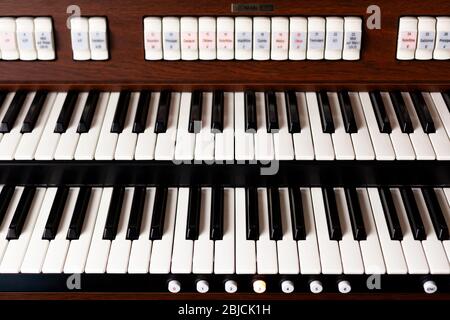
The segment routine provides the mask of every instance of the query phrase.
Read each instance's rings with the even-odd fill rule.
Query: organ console
[[[301,2],[290,0],[246,2],[224,0],[208,1],[99,0],[94,1],[2,0],[0,10],[0,295],[56,293],[69,297],[96,292],[144,293],[149,297],[168,299],[173,296],[248,297],[307,299],[315,295],[351,297],[369,293],[376,296],[450,297],[450,3],[446,0],[421,1],[379,0],[373,3],[363,0],[341,2],[322,0]]]

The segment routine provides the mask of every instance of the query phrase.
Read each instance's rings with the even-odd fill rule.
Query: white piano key
[[[429,272],[429,268],[423,248],[420,241],[416,241],[413,237],[413,234],[409,225],[407,215],[402,200],[399,189],[391,189],[391,191],[394,203],[398,216],[402,232],[403,232],[403,239],[401,242],[409,273],[412,274],[426,274]]]
[[[192,266],[192,272],[199,274],[211,274],[213,271],[214,245],[214,241],[210,239],[211,198],[212,191],[211,188],[201,188],[201,199],[200,218],[198,239],[194,241],[193,259]]]
[[[30,107],[36,92],[28,93],[22,106],[17,116],[17,118],[9,133],[4,133],[2,138],[0,142],[0,160],[14,160],[14,155],[19,144],[20,140],[22,136],[21,130],[23,122]]]
[[[234,94],[231,92],[224,92],[223,131],[215,133],[215,160],[234,160]]]
[[[293,239],[290,206],[288,188],[279,188],[280,198],[280,206],[283,237],[282,239],[277,241],[278,266],[280,274],[297,274],[300,272],[298,255],[297,242]]]
[[[236,214],[236,221],[235,225],[236,239],[236,274],[256,274],[256,252],[255,241],[251,240],[247,240],[246,235],[246,197],[244,188],[236,188],[235,191],[236,208],[235,206]]]
[[[435,189],[435,190],[439,204],[441,208],[448,227],[450,227],[450,188],[445,188],[441,189]],[[443,240],[442,243],[446,252],[448,260],[450,261],[450,240]]]
[[[57,94],[57,95],[43,132],[40,140],[36,150],[35,157],[36,160],[54,160],[54,154],[60,138],[60,134],[54,132],[55,126],[68,92],[61,92]]]
[[[256,108],[257,126],[257,130],[254,136],[255,140],[255,160],[274,160],[274,151],[273,134],[267,132],[266,119],[265,101],[264,92],[255,92],[256,100]]]
[[[414,195],[421,216],[425,231],[426,235],[426,239],[421,241],[430,270],[430,274],[450,274],[450,264],[445,252],[442,242],[437,237],[433,226],[431,221],[430,216],[423,197],[421,190],[417,188],[412,188]]]
[[[321,274],[321,264],[318,244],[317,241],[317,235],[315,223],[314,218],[314,214],[311,197],[311,191],[307,188],[301,188],[300,190],[302,199],[303,211],[304,215],[305,231],[306,235],[305,240],[301,240],[297,241],[298,250],[299,254],[300,266],[300,270],[302,274]]]
[[[194,158],[195,142],[196,134],[188,132],[189,123],[190,109],[191,99],[192,95],[191,92],[182,92],[181,94],[179,115],[177,133],[176,143],[175,148],[175,160],[193,160]]]
[[[342,261],[343,271],[346,274],[364,274],[364,266],[361,253],[359,242],[354,240],[348,209],[348,205],[346,201],[344,190],[341,188],[334,189],[339,218],[342,234],[342,240],[339,241],[339,247]]]
[[[19,188],[15,188],[14,192],[2,222],[0,226],[0,263],[1,263],[4,253],[5,252],[9,242],[6,238],[8,231],[9,226],[14,215],[15,210],[20,199],[21,194],[24,188],[20,187]]]
[[[385,92],[382,92],[381,95],[389,121],[391,128],[390,138],[396,155],[396,160],[415,160],[416,156],[408,134],[402,132],[390,98],[389,93]]]
[[[49,245],[45,259],[42,269],[42,273],[62,273],[64,269],[64,266],[69,248],[70,242],[67,238],[67,232],[69,228],[72,216],[75,206],[78,195],[80,188],[70,188],[69,191],[64,210],[57,232],[54,239],[50,241]]]
[[[179,113],[180,97],[180,93],[172,93],[171,96],[170,111],[168,119],[167,129],[165,133],[161,133],[157,135],[156,145],[155,152],[155,160],[173,160],[175,153],[175,146],[177,130],[178,119]]]
[[[383,133],[380,132],[378,126],[375,116],[370,97],[368,92],[359,92],[362,109],[363,109],[366,121],[368,127],[375,153],[375,158],[378,160],[395,160],[395,153],[390,139],[389,134]]]
[[[244,92],[236,92],[234,96],[235,96],[235,117],[234,121],[235,133],[235,156],[237,161],[244,160],[253,160],[255,156],[254,151],[254,133],[247,133],[245,130],[245,115],[244,96]]]
[[[30,243],[27,249],[21,268],[21,273],[40,273],[42,270],[49,244],[49,240],[42,239],[46,223],[52,207],[55,197],[58,188],[48,188],[46,192],[44,197],[39,215],[37,219],[30,241]]]
[[[0,119],[3,119],[16,93],[14,92],[9,92],[6,97],[3,103],[0,107]],[[3,136],[3,133],[0,133],[0,142]]]
[[[436,156],[433,147],[427,134],[424,132],[414,108],[413,103],[409,94],[405,92],[402,92],[402,96],[408,113],[410,117],[413,129],[413,132],[409,134],[413,147],[415,151],[417,160],[435,160]]]
[[[57,95],[56,91],[47,94],[47,97],[37,120],[34,128],[31,132],[23,133],[14,155],[15,160],[33,160],[37,147],[45,128],[46,123],[50,114]]]
[[[168,274],[170,271],[174,231],[176,209],[177,199],[177,189],[173,188],[168,189],[164,228],[162,239],[153,241],[152,248],[150,263],[150,273],[164,274]]]
[[[111,200],[113,188],[109,187],[103,189],[101,199],[99,205],[97,217],[95,224],[94,230],[91,238],[91,242],[87,258],[84,273],[105,273],[110,249],[111,241],[107,240],[103,240],[103,234],[106,221]]]
[[[330,240],[328,230],[322,190],[319,188],[311,188],[311,195],[314,212],[316,227],[317,237],[323,274],[341,274],[343,271],[342,263],[339,248],[338,241]]]
[[[366,274],[386,274],[386,268],[380,244],[378,237],[377,230],[372,213],[370,201],[366,189],[358,188],[357,192],[366,233],[366,240],[360,242],[360,248],[363,259],[365,271]]]
[[[118,133],[111,133],[111,128],[117,106],[120,93],[118,92],[112,92],[109,97],[105,115],[103,121],[99,136],[98,143],[96,147],[94,159],[97,160],[113,160],[117,142],[118,138]]]
[[[214,156],[215,134],[211,130],[212,99],[212,92],[204,92],[202,102],[202,110],[201,127],[200,132],[196,134],[195,149],[195,160],[214,160]]]
[[[0,273],[18,273],[20,269],[33,232],[34,226],[40,211],[42,202],[45,194],[45,188],[37,188],[29,211],[26,218],[22,231],[18,239],[9,241],[8,246],[2,260],[0,267]]]
[[[258,203],[259,225],[259,238],[256,242],[256,244],[257,274],[274,274],[278,273],[277,252],[276,241],[270,240],[269,220],[267,196],[267,188],[258,188],[257,192],[258,194]]]
[[[151,96],[147,118],[146,127],[143,133],[138,134],[135,155],[135,160],[154,160],[154,155],[157,135],[154,131],[154,126],[156,119],[157,112],[160,93],[158,92],[153,92]]]
[[[309,115],[306,99],[305,93],[301,92],[296,93],[298,111],[301,130],[299,133],[294,133],[293,138],[295,153],[295,160],[313,160],[315,156],[314,148],[311,133]]]
[[[332,139],[335,152],[335,156],[337,160],[355,160],[355,155],[352,142],[351,137],[345,130],[344,123],[342,118],[342,114],[340,108],[337,93],[333,92],[330,92],[327,94],[329,99],[332,116],[335,128],[335,132],[331,134]]]
[[[450,113],[444,100],[441,93],[439,92],[431,92],[430,94],[434,103],[435,107],[443,125],[444,126],[448,136],[450,137]]]
[[[80,273],[84,272],[85,267],[93,234],[100,203],[102,196],[102,188],[92,188],[89,203],[87,208],[81,233],[79,239],[71,241],[69,247],[64,267],[64,273]]]
[[[216,240],[214,243],[214,274],[231,274],[235,273],[235,203],[234,190],[230,188],[224,188],[223,199],[224,208],[223,209],[224,216],[223,221],[223,236],[222,240]]]
[[[146,192],[146,196],[143,215],[141,223],[141,232],[138,239],[132,241],[132,245],[131,250],[128,267],[128,273],[148,273],[152,248],[152,240],[149,240],[151,221],[153,209],[155,192],[156,188],[147,188]]]
[[[74,156],[77,146],[80,134],[76,131],[88,96],[88,92],[83,92],[79,94],[76,104],[75,104],[73,113],[66,131],[61,134],[54,156],[55,160],[73,160]]]
[[[140,92],[132,92],[131,95],[123,130],[119,135],[115,152],[115,160],[133,160],[137,141],[138,134],[132,132],[134,123],[137,106],[139,100]]]
[[[111,241],[111,245],[106,271],[108,273],[127,273],[128,267],[129,258],[131,250],[132,242],[131,240],[126,239],[128,225],[131,209],[134,192],[134,188],[125,188],[124,197],[121,212],[120,214],[118,227],[115,239]]]
[[[95,111],[89,131],[85,133],[81,133],[79,139],[77,147],[74,156],[75,160],[94,160],[95,153],[101,130],[106,111],[108,104],[110,93],[104,92],[99,93],[99,97]]]
[[[286,106],[284,94],[283,92],[277,92],[276,94],[277,108],[279,128],[278,132],[275,132],[273,135],[275,154],[275,160],[294,160],[294,148],[292,135],[289,133],[288,122],[286,111]]]
[[[318,160],[335,160],[335,154],[332,140],[331,135],[322,131],[321,118],[320,119],[319,107],[316,94],[315,92],[306,92],[306,99],[308,107],[311,130],[315,153],[315,158]]]
[[[354,92],[349,92],[349,97],[357,128],[357,132],[351,134],[351,138],[353,143],[353,147],[355,152],[355,158],[358,160],[375,160],[375,152],[373,148],[371,139],[362,108],[360,100],[358,93]]]
[[[176,217],[174,239],[172,256],[171,273],[192,273],[193,248],[193,240],[186,239],[186,234],[189,199],[189,188],[180,188],[178,191],[177,212]]]

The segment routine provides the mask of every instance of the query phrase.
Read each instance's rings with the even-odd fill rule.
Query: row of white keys
[[[337,93],[333,92],[327,93],[335,129],[334,133],[331,134],[332,139],[335,153],[336,160],[355,160],[355,155],[351,138],[351,135],[346,132],[340,109]]]
[[[95,152],[94,160],[113,160],[117,142],[118,138],[118,133],[111,133],[111,127],[114,117],[117,106],[120,93],[118,92],[111,92],[106,109],[106,111],[101,128]]]
[[[135,156],[135,160],[154,160],[154,155],[157,135],[154,131],[154,126],[156,119],[157,112],[160,93],[158,92],[153,92],[151,96],[149,108],[147,116],[146,126],[144,132],[138,134]]]
[[[450,113],[445,102],[441,93],[439,92],[433,92],[429,94],[431,95],[431,96],[438,114],[444,126],[448,136],[450,137]]]
[[[396,160],[415,160],[416,156],[408,134],[402,133],[394,108],[388,92],[382,92],[381,95],[388,119],[391,126],[391,133],[389,134],[396,156]]]
[[[361,104],[369,131],[372,143],[375,153],[375,158],[378,160],[395,160],[395,153],[390,139],[389,134],[380,132],[378,126],[372,105],[369,94],[368,92],[360,92],[359,95]]]
[[[139,99],[140,93],[138,92],[131,92],[130,100],[124,125],[123,131],[119,135],[115,152],[114,158],[117,160],[133,160],[135,156],[135,151],[137,140],[138,134],[133,132],[133,126],[135,118],[136,111]]]
[[[234,130],[234,94],[231,92],[225,92],[224,95],[223,118],[223,131],[215,133],[215,160],[224,161],[230,161],[234,160],[234,139],[235,135]]]
[[[162,274],[166,274],[170,272],[171,261],[173,245],[174,231],[176,214],[177,204],[177,188],[169,188],[168,191],[164,226],[162,238],[159,240],[154,240],[152,244],[152,249],[150,263],[150,273]]]
[[[442,208],[443,214],[447,224],[447,226],[450,226],[450,188],[445,188],[443,189],[435,189],[440,206]],[[450,261],[450,240],[444,240],[442,242],[447,255],[448,260]]]
[[[306,99],[308,107],[312,136],[314,147],[316,160],[335,160],[335,153],[331,136],[331,134],[323,133],[316,92],[306,92]]]
[[[214,243],[214,273],[219,274],[231,274],[235,273],[235,203],[234,190],[230,188],[224,188],[223,200],[224,206],[223,210],[224,214],[223,221],[223,236],[222,240],[216,240]]]
[[[192,94],[191,92],[182,92],[180,100],[180,109],[179,114],[177,134],[175,150],[175,160],[193,160],[195,147],[196,134],[188,131],[189,123],[190,110],[190,106]]]
[[[199,274],[209,274],[213,272],[214,245],[214,241],[210,239],[210,232],[211,204],[211,198],[212,192],[211,188],[201,188],[201,201],[199,223],[199,230],[198,239],[194,241],[192,272]]]
[[[83,92],[78,95],[77,100],[75,104],[73,113],[66,131],[61,134],[57,147],[55,151],[54,160],[73,160],[79,139],[80,134],[77,132],[77,128],[80,121],[83,110],[88,96],[88,92]]]
[[[235,206],[236,214],[235,230],[236,244],[236,274],[256,274],[256,252],[255,241],[251,240],[247,240],[246,235],[246,196],[244,188],[235,188],[235,198],[236,202]]]
[[[0,264],[8,245],[9,241],[6,237],[7,237],[8,230],[15,211],[20,199],[21,195],[23,191],[23,187],[17,187],[14,191],[13,195],[10,201],[9,205],[3,218],[3,220],[0,226]],[[3,190],[3,185],[2,188]]]
[[[18,114],[15,122],[13,126],[9,132],[3,134],[3,136],[0,142],[0,160],[13,160],[16,149],[20,141],[22,135],[21,130],[22,125],[28,111],[30,107],[36,92],[28,93],[22,106]]]
[[[354,92],[349,92],[349,97],[357,128],[357,132],[351,133],[351,137],[355,154],[356,160],[375,160],[375,152],[373,148],[371,139],[362,108],[362,107],[358,93]]]
[[[234,94],[235,100],[235,108],[234,115],[235,113],[234,123],[235,133],[234,131],[235,139],[235,158],[237,161],[246,160],[253,160],[255,156],[254,147],[254,133],[248,132],[245,131],[245,111],[244,96],[244,92],[237,92]]]
[[[141,223],[141,232],[138,239],[132,241],[131,251],[129,261],[128,269],[128,273],[147,273],[149,269],[151,252],[152,252],[152,240],[149,239],[153,209],[155,193],[156,188],[147,188],[145,202],[144,207],[144,211]]]
[[[57,94],[56,92],[48,93],[46,99],[33,129],[31,132],[23,133],[19,143],[15,152],[14,158],[17,160],[33,160],[40,140],[55,101]]]
[[[308,107],[307,105],[305,93],[301,92],[296,92],[297,107],[298,111],[301,131],[293,134],[293,140],[295,152],[295,160],[313,160],[315,156],[314,153],[314,149],[310,126]]]
[[[6,97],[3,103],[0,107],[0,119],[3,119],[16,93],[14,92],[9,92]],[[0,142],[4,134],[2,133],[0,133]]]
[[[19,238],[14,240],[10,240],[0,266],[0,273],[17,273],[19,272],[28,247],[33,231],[37,218],[39,214],[46,190],[43,188],[36,188],[36,191]]]
[[[275,157],[276,160],[294,160],[294,150],[293,139],[292,135],[289,131],[288,126],[288,121],[286,111],[286,103],[285,98],[283,92],[278,92],[274,94],[276,95],[277,107],[278,118],[279,130],[273,134]]]
[[[415,151],[417,160],[435,160],[436,156],[432,145],[428,135],[424,131],[420,123],[413,104],[411,97],[408,93],[403,92],[402,95],[407,111],[410,116],[413,132],[409,134],[411,141]]]
[[[171,95],[170,109],[167,126],[167,129],[165,133],[161,133],[157,135],[156,139],[155,156],[155,160],[165,160],[169,161],[174,160],[175,152],[175,147],[177,132],[177,128],[179,113],[180,102],[180,98],[181,94],[179,93],[172,92]]]
[[[202,107],[201,125],[200,132],[196,134],[195,143],[195,152],[194,156],[195,160],[201,160],[203,161],[214,160],[215,134],[211,130],[212,101],[212,92],[203,92]]]
[[[118,224],[117,232],[114,240],[111,241],[111,246],[106,269],[106,273],[126,273],[128,269],[128,265],[130,254],[132,242],[131,240],[126,239],[128,225],[131,209],[134,190],[133,188],[125,188],[123,201]]]
[[[254,135],[255,145],[255,160],[265,160],[269,161],[274,159],[274,150],[273,133],[268,133],[267,130],[266,121],[265,98],[263,92],[255,92],[255,100],[257,123],[257,129]]]
[[[300,271],[298,253],[297,244],[295,240],[293,239],[289,198],[288,189],[286,188],[279,188],[280,198],[280,207],[282,227],[283,235],[282,239],[277,241],[278,266],[278,270],[280,274],[298,274]]]
[[[406,274],[408,270],[400,241],[391,239],[383,211],[378,189],[374,188],[369,188],[367,189],[373,216],[375,223],[386,266],[386,270],[388,274]]]

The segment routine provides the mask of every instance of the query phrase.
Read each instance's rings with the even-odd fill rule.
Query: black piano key
[[[211,131],[214,133],[219,133],[223,132],[224,114],[224,92],[219,90],[215,90],[213,94],[213,103],[212,107],[211,124]]]
[[[400,224],[396,210],[393,200],[391,192],[388,188],[379,188],[378,190],[383,210],[387,225],[391,240],[402,240],[403,236]]]
[[[8,94],[8,92],[3,90],[0,90],[0,107],[2,106]]]
[[[149,240],[160,240],[163,236],[165,217],[167,198],[168,191],[167,188],[157,187],[155,194],[152,216],[150,231]]]
[[[134,191],[131,209],[128,223],[126,239],[131,240],[136,240],[139,238],[141,227],[142,220],[144,209],[146,194],[146,187],[135,187]]]
[[[85,133],[89,131],[91,126],[92,122],[98,102],[100,94],[100,92],[96,90],[91,90],[88,95],[77,129],[77,133]]]
[[[346,133],[356,133],[358,129],[356,123],[351,103],[349,95],[347,91],[343,90],[338,92],[338,96],[340,108],[345,128]]]
[[[0,133],[7,133],[11,131],[13,127],[25,100],[28,92],[23,90],[18,90],[15,94],[0,124]]]
[[[4,186],[1,191],[0,194],[0,226],[2,223],[5,215],[10,203],[15,190],[15,186]]]
[[[435,133],[435,125],[431,115],[421,92],[417,91],[415,91],[410,93],[411,98],[418,117],[422,127],[425,133]]]
[[[288,125],[288,129],[290,133],[301,133],[300,119],[298,111],[298,107],[296,94],[295,91],[290,90],[285,92],[285,96],[286,110]]]
[[[68,240],[78,240],[81,234],[84,221],[88,207],[92,190],[90,187],[81,187],[79,191],[70,223],[66,238]]]
[[[202,99],[203,95],[201,91],[196,90],[192,92],[191,97],[190,111],[189,115],[188,132],[193,133],[199,133],[201,128],[202,114]]]
[[[51,209],[46,223],[42,237],[43,240],[53,240],[55,237],[62,217],[64,210],[69,191],[69,187],[58,187]]]
[[[14,240],[19,238],[26,220],[26,218],[31,207],[36,190],[36,187],[25,187],[19,200],[19,202],[15,211],[11,222],[9,226],[6,238],[8,240]]]
[[[34,128],[43,106],[46,100],[48,92],[44,90],[40,90],[36,92],[36,93],[24,120],[21,129],[21,133],[26,133],[31,132]]]
[[[298,241],[299,240],[306,240],[306,230],[304,218],[302,198],[300,189],[291,187],[289,189],[289,197],[292,226],[293,239]]]
[[[64,133],[67,129],[71,119],[74,109],[76,103],[78,98],[78,94],[80,94],[76,91],[70,90],[67,94],[63,105],[57,120],[54,131],[56,133]]]
[[[445,103],[447,106],[448,111],[450,112],[450,91],[446,91],[448,92],[442,92],[443,99]]]
[[[398,122],[403,133],[413,133],[413,128],[410,116],[408,112],[402,96],[401,92],[397,91],[394,91],[389,93],[394,109]]]
[[[382,133],[391,133],[392,129],[387,115],[382,97],[379,91],[373,91],[369,93],[370,98],[375,115],[379,130]]]
[[[186,239],[189,240],[197,240],[199,233],[200,214],[201,202],[201,189],[198,187],[194,187],[190,189],[189,196],[188,214],[187,218]]]
[[[446,240],[450,240],[449,232],[446,220],[443,213],[436,195],[434,190],[431,188],[422,188],[422,194],[424,198],[429,214],[431,220],[436,234],[437,238],[442,241]]]
[[[156,118],[154,133],[165,133],[167,129],[168,121],[170,110],[171,96],[171,92],[166,90],[163,90],[160,94],[160,96]]]
[[[131,92],[127,90],[123,90],[125,91],[121,91],[119,97],[112,124],[111,127],[111,132],[114,133],[120,133],[123,131],[126,119],[129,106],[129,104],[131,96]]]
[[[134,120],[132,132],[135,133],[141,133],[145,132],[150,102],[151,98],[151,91],[147,90],[142,90],[140,93],[137,107]]]
[[[366,240],[367,235],[362,214],[359,200],[358,195],[356,189],[352,188],[345,188],[345,193],[351,225],[353,233],[354,240],[359,241]]]
[[[257,128],[256,104],[256,97],[254,92],[250,91],[246,91],[245,94],[244,104],[245,112],[245,128],[246,132],[256,132]]]
[[[334,189],[332,188],[324,188],[322,190],[325,210],[329,235],[330,240],[335,240],[337,241],[342,239],[342,234],[337,207]]]
[[[114,187],[109,207],[106,221],[103,233],[103,240],[114,240],[116,236],[122,207],[123,203],[124,195],[125,191],[123,187]]]
[[[266,128],[268,133],[272,133],[278,131],[279,129],[278,116],[277,109],[277,105],[275,92],[271,91],[267,91],[266,93],[265,91],[265,101],[266,123]]]
[[[224,208],[224,190],[219,187],[212,188],[211,205],[211,212],[210,235],[210,240],[223,240],[223,230]]]
[[[259,239],[259,230],[258,207],[258,196],[256,188],[247,188],[246,191],[246,231],[247,240],[255,240],[255,241]]]
[[[426,235],[425,230],[415,198],[413,192],[410,188],[402,187],[404,188],[400,188],[400,191],[403,202],[408,219],[413,235],[415,240],[426,240]]]
[[[281,217],[280,199],[279,192],[278,188],[272,187],[267,190],[268,211],[269,217],[269,231],[271,240],[282,240],[283,236]]]
[[[335,129],[333,120],[329,101],[328,97],[327,92],[323,91],[317,93],[318,102],[320,118],[321,118],[322,130],[325,133],[334,133]]]

